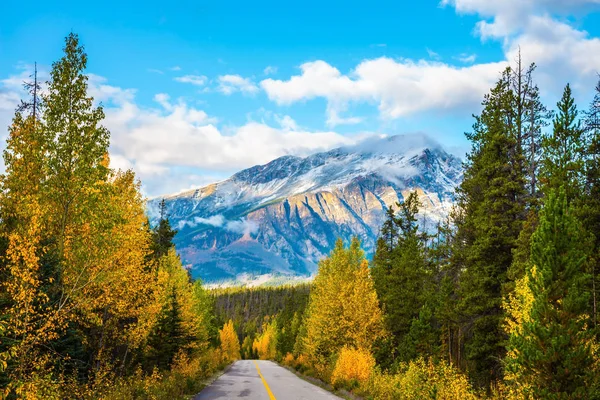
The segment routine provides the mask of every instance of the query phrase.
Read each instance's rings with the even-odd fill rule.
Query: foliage
[[[251,349],[258,355],[259,359],[263,360],[267,360],[269,359],[274,360],[277,356],[278,328],[276,320],[273,320],[272,322],[264,324],[261,333],[255,338]]]
[[[229,320],[223,327],[219,332],[220,344],[220,348],[224,362],[231,362],[237,360],[241,358],[240,349],[239,339],[233,325],[233,321]]]
[[[406,363],[398,374],[384,374],[379,371],[375,371],[361,392],[375,399],[390,400],[407,400],[428,398],[444,400],[465,399],[477,399],[478,397],[465,376],[452,366],[442,362],[437,364],[430,360],[426,361],[422,358]]]
[[[312,288],[305,321],[306,333],[301,339],[302,353],[308,356],[313,366],[320,366],[323,373],[331,356],[337,353],[346,345],[354,346],[365,349],[370,349],[373,342],[384,334],[382,316],[367,264],[360,246],[358,239],[354,239],[349,248],[345,249],[340,239],[328,258],[321,261]]]
[[[541,213],[540,224],[532,239],[531,262],[533,266],[523,280],[516,296],[512,296],[509,308],[512,318],[509,322],[510,341],[509,345],[510,353],[507,359],[508,381],[523,395],[538,398],[591,398],[595,395],[597,375],[593,351],[594,332],[589,328],[588,302],[590,293],[588,283],[590,276],[585,271],[585,266],[589,259],[590,239],[574,215],[573,207],[568,207],[565,189],[559,192],[551,191],[548,200]]]
[[[345,386],[351,389],[356,386],[363,385],[368,381],[375,367],[375,359],[369,351],[362,349],[356,349],[345,345],[341,350],[337,358],[331,377],[331,384],[338,386]]]

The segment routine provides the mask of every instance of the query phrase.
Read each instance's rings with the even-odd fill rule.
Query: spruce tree
[[[162,370],[168,370],[176,354],[194,339],[188,336],[182,326],[183,322],[181,314],[181,308],[175,287],[170,290],[167,301],[163,307],[153,331],[148,340],[148,345],[147,366],[156,366]]]
[[[584,130],[579,119],[579,113],[570,87],[567,83],[561,99],[557,104],[557,112],[553,124],[553,133],[543,139],[542,144],[543,157],[541,175],[543,190],[546,194],[553,190],[556,191],[564,185],[568,202],[577,201],[581,196],[584,168],[584,153],[585,147]]]
[[[377,250],[373,260],[372,273],[376,290],[384,311],[384,318],[387,328],[393,337],[393,344],[397,351],[397,356],[400,361],[408,361],[416,355],[416,343],[414,338],[407,336],[415,319],[419,319],[421,309],[426,303],[432,292],[431,275],[428,271],[428,264],[425,253],[426,235],[418,232],[417,215],[420,204],[416,193],[412,191],[403,202],[397,204],[399,211],[395,214],[390,209],[379,240]],[[424,324],[429,322],[423,319],[419,323]]]
[[[483,101],[484,108],[480,116],[476,116],[473,132],[466,135],[472,141],[472,149],[465,166],[465,177],[458,191],[458,202],[462,215],[457,224],[457,261],[464,263],[456,268],[462,269],[459,285],[459,306],[465,333],[465,351],[471,376],[480,385],[484,386],[501,377],[501,359],[504,353],[502,324],[503,314],[501,307],[502,289],[507,280],[507,271],[512,262],[512,253],[524,219],[525,205],[520,200],[526,191],[526,183],[520,160],[522,159],[511,119],[514,96],[510,88],[510,70],[506,70],[496,85]]]
[[[153,228],[152,234],[153,238],[152,251],[155,258],[159,258],[167,254],[168,252],[174,245],[172,240],[177,233],[177,230],[172,229],[167,215],[165,199],[162,199],[160,205],[160,218],[157,226]]]
[[[590,237],[575,216],[574,208],[568,205],[565,189],[561,188],[559,192],[551,190],[541,214],[539,226],[532,237],[530,267],[527,272],[528,293],[520,297],[526,300],[520,316],[521,323],[511,334],[509,344],[509,356],[507,360],[507,371],[511,374],[510,382],[517,390],[530,397],[548,399],[578,398],[585,399],[592,398],[596,372],[593,367],[594,361],[592,346],[594,333],[588,325],[589,283],[590,276],[585,270],[590,254]]]

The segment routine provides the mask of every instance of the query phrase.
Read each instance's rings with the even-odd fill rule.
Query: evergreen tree
[[[533,73],[537,66],[532,63],[525,74],[526,83],[525,104],[523,143],[523,152],[526,162],[526,173],[528,181],[529,196],[530,205],[537,207],[537,201],[540,196],[538,179],[542,146],[542,129],[549,125],[549,121],[552,116],[552,112],[547,109],[540,99],[539,90],[538,86],[533,81]]]
[[[585,126],[587,133],[587,139],[585,188],[583,196],[581,215],[582,215],[582,221],[587,231],[594,233],[595,237],[593,251],[594,258],[591,262],[592,284],[592,314],[594,326],[597,326],[598,320],[598,295],[600,288],[597,281],[597,276],[600,270],[600,226],[600,79],[595,89],[595,95],[586,116]]]
[[[507,365],[511,384],[526,395],[546,399],[579,398],[584,399],[593,398],[592,388],[597,382],[592,346],[593,332],[588,325],[589,276],[584,269],[590,256],[590,239],[575,216],[573,206],[569,207],[565,191],[562,187],[557,195],[553,189],[549,192],[547,201],[541,213],[539,225],[532,238],[531,251],[531,266],[528,270],[526,278],[527,285],[521,297],[513,297],[513,302],[521,303],[512,308],[521,311],[521,315],[512,315],[513,319],[521,322],[511,332]]]
[[[177,230],[172,229],[166,212],[166,204],[164,199],[162,199],[160,205],[160,218],[158,224],[152,231],[153,237],[153,242],[152,249],[154,257],[158,258],[168,253],[169,249],[175,247],[172,241],[177,232]]]
[[[153,331],[149,338],[148,343],[149,350],[147,358],[148,362],[147,365],[151,367],[156,366],[160,369],[164,370],[168,370],[176,354],[192,341],[183,328],[183,319],[181,313],[181,306],[177,297],[177,292],[174,286],[168,296],[168,301],[163,307]]]
[[[553,122],[553,131],[552,135],[545,137],[542,142],[543,157],[542,162],[542,178],[543,189],[546,194],[553,190],[557,192],[561,185],[565,187],[566,195],[569,202],[575,201],[580,198],[582,186],[584,169],[584,151],[585,147],[584,130],[578,117],[578,111],[569,84],[565,88],[561,99],[557,104],[558,111]]]
[[[397,215],[388,211],[388,217],[382,232],[373,261],[372,272],[375,288],[381,303],[387,328],[394,338],[393,342],[398,351],[399,360],[406,361],[416,356],[414,339],[407,336],[415,319],[419,319],[421,309],[426,303],[432,292],[432,275],[425,254],[426,235],[418,232],[417,215],[420,204],[416,192],[411,192],[404,202],[397,204],[399,209]],[[387,240],[391,236],[395,237],[394,242]],[[419,322],[425,323],[424,319]]]
[[[503,313],[501,308],[502,288],[507,280],[507,271],[512,262],[512,251],[515,247],[525,214],[525,205],[520,200],[526,191],[524,174],[520,166],[521,155],[510,118],[512,114],[513,94],[510,89],[510,70],[507,70],[483,102],[483,112],[476,119],[472,133],[467,134],[473,145],[466,164],[464,180],[458,190],[458,202],[462,215],[457,222],[456,261],[464,264],[454,267],[462,270],[459,291],[460,300],[459,307],[465,329],[465,353],[471,375],[479,385],[486,385],[501,376],[500,360],[504,353],[502,323]]]

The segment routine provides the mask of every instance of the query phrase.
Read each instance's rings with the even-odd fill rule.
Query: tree
[[[597,280],[598,271],[600,270],[600,258],[598,255],[600,252],[600,79],[595,89],[595,95],[586,114],[585,127],[587,136],[586,145],[587,143],[585,163],[585,185],[579,213],[581,216],[582,222],[586,230],[595,234],[594,246],[592,253],[595,259],[590,263],[592,276],[592,299],[591,312],[594,326],[597,326],[598,316],[598,309],[597,302],[599,286]]]
[[[277,323],[274,318],[270,323],[265,322],[262,328],[262,332],[255,338],[251,349],[256,353],[261,360],[275,359],[277,355],[278,331]]]
[[[464,179],[458,190],[458,206],[463,214],[457,222],[456,261],[463,263],[455,267],[463,271],[460,277],[458,293],[460,298],[458,306],[465,332],[465,352],[472,378],[480,385],[486,386],[493,380],[500,378],[502,369],[499,361],[504,353],[502,323],[503,317],[502,304],[502,289],[507,280],[507,271],[512,262],[512,254],[525,217],[525,205],[521,200],[526,192],[524,171],[520,168],[522,158],[510,116],[512,115],[513,95],[509,85],[510,70],[506,70],[489,94],[484,97],[482,115],[476,116],[472,133],[467,134],[473,145],[466,163]]]
[[[588,324],[589,276],[585,269],[590,256],[590,239],[575,216],[573,207],[569,206],[565,190],[561,188],[559,192],[551,190],[540,216],[540,223],[532,238],[531,251],[531,267],[524,278],[516,295],[512,297],[509,307],[512,323],[509,327],[510,336],[507,366],[509,382],[526,395],[536,398],[591,398],[597,374],[594,365],[592,342],[594,335]]]
[[[371,349],[372,343],[383,335],[383,322],[378,300],[365,258],[358,239],[354,238],[349,248],[344,248],[342,240],[338,240],[331,254],[320,262],[318,272],[314,280],[304,323],[306,332],[300,336],[302,351],[322,373],[328,364],[330,357],[338,352],[346,345],[364,349]]]
[[[223,359],[227,362],[231,362],[237,360],[241,358],[240,352],[240,348],[239,339],[233,325],[233,321],[229,320],[223,327],[219,332],[220,342],[220,348],[222,352]]]
[[[543,155],[541,176],[543,189],[546,194],[553,190],[557,192],[560,187],[564,186],[568,202],[576,201],[581,193],[584,169],[584,130],[578,117],[578,111],[569,84],[565,88],[561,99],[557,104],[558,111],[553,122],[553,132],[551,136],[544,137],[542,144]]]
[[[181,350],[188,344],[190,340],[183,327],[183,319],[181,315],[181,306],[177,297],[177,292],[174,286],[169,293],[168,300],[161,311],[159,318],[152,333],[149,338],[148,343],[150,350],[147,358],[149,362],[147,365],[154,367],[155,366],[163,370],[168,370],[175,356]]]
[[[177,232],[177,230],[172,229],[166,212],[166,204],[164,199],[162,199],[160,205],[160,218],[158,224],[152,231],[153,241],[152,250],[155,258],[158,258],[166,254],[174,245],[172,241]]]
[[[395,232],[395,239],[391,246],[389,242],[380,237],[373,261],[372,273],[375,288],[384,312],[384,319],[388,330],[393,336],[394,345],[399,351],[398,357],[403,361],[407,361],[415,356],[416,344],[413,338],[407,336],[415,319],[419,318],[421,310],[432,296],[433,280],[433,275],[426,257],[425,248],[427,236],[418,232],[417,215],[420,205],[416,192],[411,192],[403,203],[398,203],[398,214],[388,213],[388,219],[382,230],[382,235],[387,231]]]

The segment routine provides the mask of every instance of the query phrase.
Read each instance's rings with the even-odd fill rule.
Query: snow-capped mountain
[[[367,254],[371,254],[387,207],[401,201],[411,191],[417,190],[423,206],[421,210],[421,224],[424,229],[433,230],[437,222],[446,217],[454,201],[454,190],[462,178],[461,161],[443,150],[439,145],[425,136],[410,135],[368,140],[354,146],[340,148],[306,157],[283,156],[265,165],[256,166],[239,172],[226,180],[197,189],[165,197],[169,217],[172,225],[180,231],[173,240],[185,266],[190,268],[193,276],[208,281],[231,279],[241,274],[260,275],[269,273],[296,275],[311,275],[316,269],[319,259],[329,253],[338,237],[348,242],[353,235],[359,237]],[[149,202],[149,213],[152,220],[156,221],[159,198]]]

